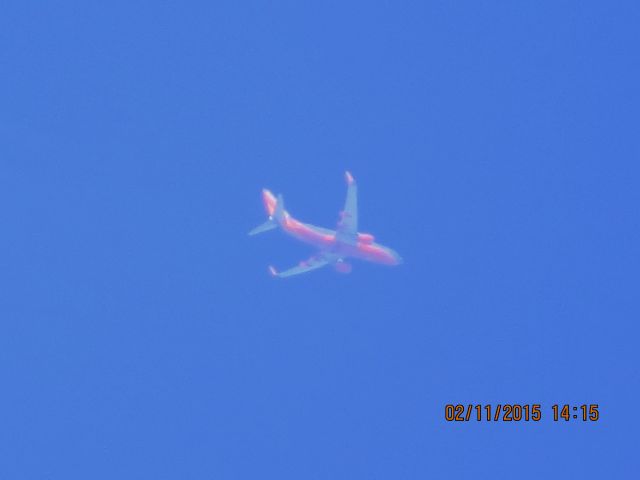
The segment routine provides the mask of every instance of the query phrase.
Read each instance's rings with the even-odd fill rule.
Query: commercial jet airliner
[[[351,270],[351,265],[344,260],[348,258],[355,258],[385,265],[397,265],[402,263],[402,259],[394,250],[374,242],[374,237],[370,233],[358,233],[357,192],[357,186],[353,176],[348,172],[344,172],[347,185],[347,194],[344,208],[340,213],[336,231],[303,223],[295,219],[285,210],[282,195],[275,197],[268,189],[263,189],[262,194],[264,206],[269,217],[266,222],[250,231],[248,235],[253,235],[280,227],[288,234],[319,249],[318,253],[297,266],[279,273],[274,267],[270,266],[269,270],[272,275],[278,277],[287,277],[303,273],[329,265],[333,265],[336,271],[348,274]]]

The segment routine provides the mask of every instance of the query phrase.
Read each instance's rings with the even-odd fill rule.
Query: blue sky
[[[2,223],[0,277],[0,478],[302,479],[632,477],[637,470],[638,390],[638,118],[638,4],[632,2],[110,2],[8,2],[0,18],[0,210]],[[290,267],[313,252],[276,231],[250,238],[245,232],[264,220],[260,188],[283,192],[292,215],[331,228],[344,198],[345,169],[351,170],[360,184],[360,227],[400,252],[406,263],[394,269],[356,262],[351,276],[328,270],[279,282],[267,276],[266,266]],[[445,423],[445,404],[542,403],[543,419],[538,423]],[[551,404],[600,404],[601,419],[594,423],[552,421]]]

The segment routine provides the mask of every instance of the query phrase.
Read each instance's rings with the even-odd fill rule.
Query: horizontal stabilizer
[[[276,223],[271,216],[267,221],[251,230],[248,235],[254,235],[274,229],[278,226],[277,221]]]

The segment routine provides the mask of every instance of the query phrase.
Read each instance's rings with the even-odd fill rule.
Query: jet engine
[[[335,270],[340,273],[345,274],[346,274],[350,273],[352,269],[352,265],[342,260],[338,260],[334,265]]]
[[[369,244],[373,243],[374,239],[374,235],[367,233],[359,233],[358,236],[358,241],[365,244]]]

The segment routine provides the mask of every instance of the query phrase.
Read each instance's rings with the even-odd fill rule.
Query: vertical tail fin
[[[276,221],[280,223],[285,218],[286,214],[286,212],[284,208],[284,201],[282,195],[278,195],[277,200],[273,214],[273,218],[274,217]]]
[[[269,190],[263,189],[263,202],[269,217],[267,221],[251,230],[248,235],[254,235],[277,228],[285,218],[287,214],[284,208],[284,201],[282,195],[278,195],[277,199]]]

